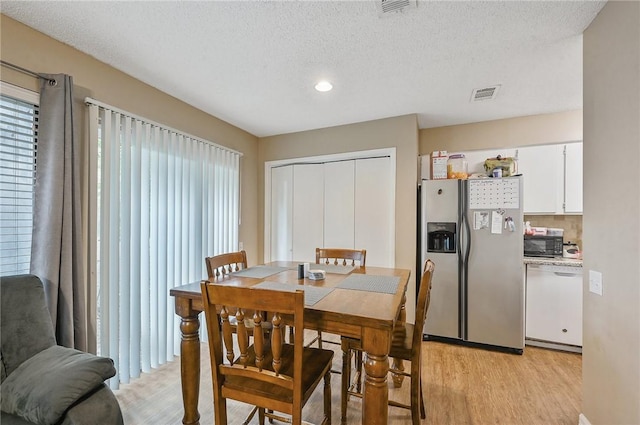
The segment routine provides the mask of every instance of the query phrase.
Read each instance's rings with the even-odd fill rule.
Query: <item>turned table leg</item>
[[[181,344],[181,377],[184,412],[182,423],[186,425],[199,425],[199,421],[200,415],[198,411],[198,404],[200,380],[200,347],[199,332],[200,324],[198,316],[199,311],[192,310],[190,300],[176,298],[176,312],[181,318],[180,328],[182,337]]]
[[[386,425],[388,421],[388,396],[387,375],[389,371],[388,353],[390,346],[390,337],[389,333],[381,330],[365,330],[362,342],[365,350],[364,356],[364,369],[365,373],[364,380],[363,406],[362,425]]]

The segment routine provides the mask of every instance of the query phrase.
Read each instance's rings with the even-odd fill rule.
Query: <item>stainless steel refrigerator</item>
[[[522,353],[525,338],[524,313],[525,298],[523,252],[522,176],[513,177],[460,180],[422,180],[420,191],[420,253],[421,265],[427,258],[434,261],[435,269],[429,309],[424,328],[425,338],[484,346]]]

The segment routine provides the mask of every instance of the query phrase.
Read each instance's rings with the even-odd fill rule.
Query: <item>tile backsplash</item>
[[[564,229],[564,243],[569,242],[576,243],[581,250],[583,250],[582,241],[582,215],[524,215],[524,222],[529,221],[532,227],[560,228]]]

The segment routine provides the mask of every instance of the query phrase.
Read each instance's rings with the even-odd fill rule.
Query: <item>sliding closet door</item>
[[[323,164],[295,164],[293,168],[293,215],[292,219],[293,227],[293,261],[315,262],[315,247],[323,247],[324,221],[324,211],[323,207],[324,197],[324,179]]]
[[[292,261],[293,233],[293,165],[286,165],[288,166],[275,167],[271,169],[271,244],[270,249],[271,261]]]
[[[355,161],[349,160],[347,161],[329,162],[324,164],[324,213],[325,217],[324,230],[324,247],[331,248],[354,248],[355,228],[354,214],[355,206]]]
[[[355,161],[355,249],[363,248],[368,250],[366,264],[370,266],[393,267],[395,263],[395,230],[395,178],[389,157],[380,157],[382,158],[360,159]]]

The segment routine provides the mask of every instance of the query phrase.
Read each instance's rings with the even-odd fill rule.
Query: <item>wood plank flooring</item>
[[[576,425],[581,407],[581,355],[526,346],[523,356],[428,341],[423,343],[423,380],[427,417],[422,423],[429,425]],[[181,424],[182,410],[179,358],[115,391],[127,425],[166,424]],[[213,412],[210,368],[207,344],[203,344],[199,410],[201,415],[200,424],[213,424]],[[319,423],[322,413],[322,395],[320,387],[302,413],[306,422]],[[236,402],[228,401],[229,424],[241,424],[251,408]],[[340,424],[340,375],[332,374],[333,424]],[[409,411],[389,407],[389,424],[394,425],[411,423]],[[353,397],[349,403],[348,424],[360,424],[361,401]],[[408,401],[408,380],[401,389],[390,389],[390,397]],[[342,352],[336,347],[335,367],[339,368]],[[255,417],[251,424],[258,424]]]

